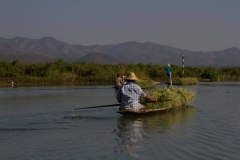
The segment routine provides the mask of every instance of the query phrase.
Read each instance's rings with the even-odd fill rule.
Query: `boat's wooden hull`
[[[159,113],[164,112],[173,108],[161,108],[159,109],[155,109],[141,110],[120,110],[116,112],[123,115],[137,115],[146,114]]]

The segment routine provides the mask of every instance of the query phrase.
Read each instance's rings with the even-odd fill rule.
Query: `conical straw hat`
[[[133,72],[129,72],[129,74],[124,78],[127,80],[139,80],[135,75],[135,73]]]

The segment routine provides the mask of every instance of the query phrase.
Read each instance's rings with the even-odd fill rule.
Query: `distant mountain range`
[[[134,41],[121,43],[114,45],[92,45],[88,46],[78,45],[73,45],[62,42],[51,37],[46,37],[39,39],[33,39],[18,37],[12,39],[2,38],[0,36],[0,60],[5,60],[11,62],[14,60],[18,60],[20,62],[24,62],[35,63],[39,62],[43,63],[47,62],[51,62],[59,58],[63,59],[63,61],[69,62],[73,62],[77,61],[82,62],[93,62],[103,64],[135,63],[166,65],[168,63],[175,65],[181,66],[182,62],[182,54],[184,54],[184,60],[185,66],[204,66],[202,67],[211,66],[217,67],[226,66],[240,66],[240,49],[235,47],[220,51],[210,52],[203,52],[199,51],[195,52],[163,45],[157,44],[151,42],[139,43]]]

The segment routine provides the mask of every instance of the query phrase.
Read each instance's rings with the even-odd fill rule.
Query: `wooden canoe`
[[[159,113],[164,112],[168,110],[172,109],[172,107],[168,108],[164,108],[154,109],[140,110],[118,110],[117,113],[124,115],[137,115],[146,114]]]

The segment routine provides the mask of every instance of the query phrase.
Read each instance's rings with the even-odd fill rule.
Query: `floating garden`
[[[172,84],[175,85],[196,85],[198,81],[198,79],[196,78],[187,77],[185,78],[177,78],[173,79]]]

